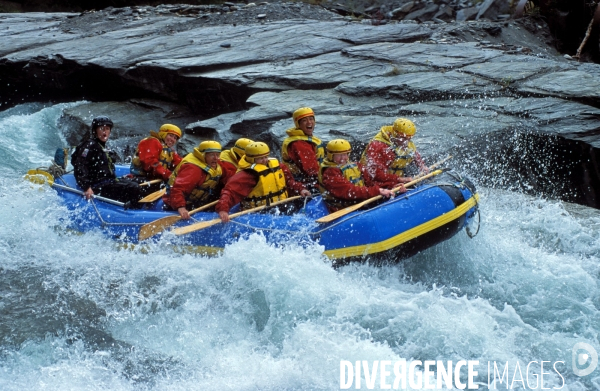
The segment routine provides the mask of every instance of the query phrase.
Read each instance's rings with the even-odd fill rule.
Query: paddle
[[[444,163],[453,157],[454,156],[450,155],[445,158],[435,163],[429,167],[429,169],[430,171],[437,167],[438,166]]]
[[[316,222],[321,223],[327,223],[347,214],[359,209],[363,206],[378,200],[383,196],[379,195],[366,200],[360,203],[337,211],[321,218],[316,220]],[[424,176],[422,175],[416,177],[410,182],[404,184],[404,187],[410,186],[419,182],[434,175],[429,174]],[[433,170],[433,169],[447,161],[453,157],[450,155],[445,158],[435,163],[429,167],[429,170]],[[401,187],[399,186],[391,190],[394,192],[397,192]],[[434,174],[437,175],[443,171]]]
[[[337,219],[354,211],[359,209],[364,206],[371,203],[383,198],[383,196],[379,195],[368,199],[362,202],[340,210],[323,217],[316,220],[317,223],[327,223]],[[438,175],[444,171],[442,170],[437,170],[425,175],[417,178],[403,185],[405,187],[411,186],[428,178]],[[401,185],[397,187],[392,189],[394,193],[401,189]]]
[[[177,235],[181,235],[197,231],[221,223],[221,218],[211,220],[203,221],[188,226],[177,228],[172,231]],[[294,196],[283,200],[272,203],[269,205],[264,205],[243,211],[229,215],[230,219],[247,214],[260,211],[268,207],[274,206],[282,204],[301,198],[301,196]]]
[[[111,199],[96,195],[92,195],[92,198],[101,201],[118,206],[122,207],[126,210],[126,203],[121,202]],[[72,187],[60,185],[61,184],[53,183],[52,187],[60,189],[78,194],[85,196],[84,192],[77,189],[72,188]]]
[[[162,181],[162,179],[156,179],[141,183],[140,182],[139,186],[149,186],[153,184],[161,183]]]
[[[163,231],[180,220],[181,220],[181,216],[178,214],[172,215],[161,218],[146,224],[141,227],[139,233],[138,238],[140,241],[151,237]],[[209,208],[217,204],[218,200],[217,200],[210,203],[197,208],[190,211],[189,216],[195,213]]]
[[[71,187],[58,184],[54,182],[54,177],[49,173],[45,171],[35,169],[37,170],[29,170],[24,178],[34,183],[41,184],[47,183],[49,186],[71,192],[84,196],[84,192],[77,189]],[[125,207],[125,203],[103,197],[96,195],[92,195],[93,198],[98,200],[118,206]]]
[[[154,202],[155,201],[162,197],[165,193],[167,188],[163,188],[150,194],[138,201],[140,203]]]

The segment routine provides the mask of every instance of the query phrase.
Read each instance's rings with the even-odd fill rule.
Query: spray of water
[[[368,264],[352,264],[334,270],[317,243],[304,248],[288,242],[274,247],[258,234],[227,247],[222,254],[213,258],[174,252],[169,239],[143,248],[125,249],[96,231],[81,235],[66,229],[69,214],[51,189],[29,183],[20,178],[28,168],[49,163],[55,148],[63,146],[60,130],[54,127],[64,105],[45,107],[21,107],[0,114],[3,168],[0,191],[0,250],[2,257],[0,277],[0,388],[4,390],[44,389],[59,390],[212,390],[235,389],[285,390],[339,390],[340,361],[409,360],[478,360],[510,364],[510,375],[518,362],[524,368],[531,360],[563,361],[562,372],[569,389],[588,389],[600,380],[594,373],[583,379],[572,374],[571,347],[581,340],[598,349],[598,271],[600,243],[600,215],[564,203],[496,189],[481,188],[481,232],[472,240],[463,233],[396,266],[375,267]],[[544,387],[561,387],[562,379],[555,373],[546,376]],[[475,379],[481,384],[488,382],[484,371]],[[21,132],[10,132],[19,124]]]

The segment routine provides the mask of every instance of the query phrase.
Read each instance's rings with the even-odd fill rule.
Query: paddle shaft
[[[328,223],[354,211],[359,209],[364,206],[383,198],[382,194],[368,199],[359,203],[337,211],[316,220],[317,223]],[[401,189],[403,187],[411,186],[423,180],[433,176],[438,175],[444,171],[442,170],[436,170],[426,175],[422,176],[407,183],[392,189],[394,193]]]
[[[414,177],[413,181],[408,182],[402,185],[405,187],[411,186],[417,183],[426,178],[430,178],[432,173],[424,175],[420,175],[416,177]],[[451,159],[453,157],[450,155],[445,158],[435,163],[429,167],[429,170],[433,170],[433,169]],[[403,186],[398,186],[394,188],[391,191],[395,193],[400,190]],[[380,196],[376,196],[378,197],[382,197],[381,194]],[[440,173],[436,174],[437,175]]]
[[[437,171],[430,172],[430,173],[423,176],[420,176],[409,182],[397,187],[392,189],[392,192],[396,193],[398,191],[403,187],[408,187],[420,182],[425,179],[429,178],[433,176],[438,175],[444,171],[441,170],[435,170]],[[378,197],[382,197],[380,194]]]
[[[193,232],[221,223],[221,218],[211,220],[207,221],[203,221],[184,227],[173,230],[176,235],[181,235]],[[278,205],[301,198],[301,196],[294,196],[283,200],[272,203],[269,205],[263,205],[243,211],[239,212],[229,215],[230,220],[231,219],[247,214],[260,211],[266,208]]]
[[[437,170],[427,174],[419,177],[411,181],[400,186],[396,187],[391,190],[393,193],[397,193],[402,187],[406,187],[411,186],[420,182],[423,180],[442,173],[442,170]],[[355,210],[365,205],[383,198],[383,195],[378,195],[353,206],[351,207],[358,207]]]
[[[435,163],[429,167],[429,170],[431,170],[444,163],[453,157],[454,156],[450,155],[448,156],[440,161],[439,161]]]
[[[125,203],[103,197],[96,195],[92,195],[93,198],[98,200],[118,206],[123,207],[125,207]],[[53,187],[85,196],[84,192],[73,188],[68,186],[64,186],[53,182],[52,187]]]
[[[161,197],[166,193],[166,187],[162,189],[158,190],[146,196],[137,202],[143,203],[148,202],[153,202],[157,200]]]
[[[157,234],[163,231],[183,218],[178,214],[164,217],[156,220],[152,222],[148,223],[141,227],[138,236],[138,240],[144,240]],[[219,200],[217,200],[210,203],[189,211],[189,215],[192,215],[196,213],[209,208],[217,204]]]
[[[139,186],[149,186],[153,184],[161,183],[163,181],[160,179],[156,179],[141,183],[140,182]]]
[[[431,176],[430,174],[427,174],[423,176],[418,176],[413,179],[413,181],[408,182],[402,185],[405,187],[413,185],[421,181],[422,180]],[[451,159],[453,157],[450,155],[445,158],[435,163],[429,167],[429,170],[433,170],[433,169]],[[398,186],[394,188],[393,187],[392,192],[396,193],[398,191],[402,188],[402,186]],[[379,199],[383,196],[379,195],[377,199]]]

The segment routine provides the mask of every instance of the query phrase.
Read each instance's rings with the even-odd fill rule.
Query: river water
[[[78,103],[53,105],[27,104],[0,113],[0,200],[0,390],[337,390],[342,386],[357,389],[355,362],[359,362],[361,389],[370,388],[368,369],[389,360],[391,375],[382,384],[378,375],[374,390],[394,385],[394,365],[406,359],[406,367],[415,361],[438,360],[455,366],[462,359],[475,365],[474,386],[487,388],[588,390],[600,388],[600,369],[581,377],[575,372],[595,366],[593,353],[600,350],[600,297],[599,292],[600,214],[595,210],[500,190],[481,188],[481,225],[479,234],[471,240],[463,231],[451,239],[395,266],[376,267],[357,263],[333,270],[317,244],[305,249],[290,243],[274,248],[257,235],[227,248],[221,256],[213,258],[176,253],[163,242],[144,249],[125,250],[99,233],[80,234],[65,229],[68,214],[52,190],[22,180],[27,169],[48,165],[56,149],[66,144],[56,124],[64,108]],[[466,365],[452,383],[456,388],[467,381]],[[420,388],[417,379],[425,369],[419,365],[412,374],[413,388]],[[585,343],[586,351],[574,348],[576,343]]]

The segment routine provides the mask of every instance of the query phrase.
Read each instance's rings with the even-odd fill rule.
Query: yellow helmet
[[[392,128],[392,132],[391,136],[397,136],[401,135],[412,136],[416,133],[416,126],[412,121],[405,118],[399,118],[394,121]]]
[[[203,154],[212,152],[216,152],[220,153],[222,149],[221,144],[215,141],[204,141],[199,144],[198,148],[199,152],[203,153]]]
[[[308,107],[304,107],[297,109],[293,114],[293,120],[296,127],[297,128],[299,128],[299,124],[298,121],[303,118],[310,116],[314,117],[314,113],[312,109]]]
[[[249,144],[253,142],[253,141],[247,138],[241,138],[237,140],[235,144],[231,149],[237,157],[239,159],[243,156],[245,155],[245,149]]]
[[[164,139],[167,135],[168,134],[172,134],[178,137],[178,139],[182,137],[182,133],[179,127],[176,126],[172,124],[164,124],[160,127],[158,135],[160,139]]]
[[[254,163],[256,158],[264,157],[269,155],[270,150],[267,144],[263,142],[252,142],[246,146],[245,151],[245,159],[250,163]]]
[[[343,139],[334,139],[329,142],[326,147],[327,154],[327,158],[329,161],[333,161],[333,154],[344,153],[351,153],[351,144],[347,140]]]

